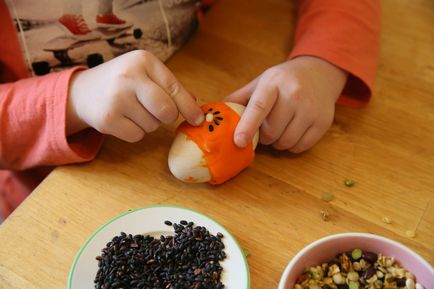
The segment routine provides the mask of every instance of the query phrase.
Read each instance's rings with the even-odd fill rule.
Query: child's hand
[[[69,92],[67,116],[67,131],[68,135],[88,127],[92,127],[104,134],[110,134],[129,142],[135,142],[141,140],[145,134],[156,130],[162,122],[166,124],[176,121],[179,111],[191,125],[199,125],[204,119],[203,113],[195,100],[177,80],[165,65],[149,52],[141,51],[132,51],[94,68],[75,73],[71,81]]]
[[[270,68],[250,83],[231,94],[224,100],[248,105],[235,131],[234,140],[238,146],[243,147],[251,141],[256,131],[260,126],[260,143],[265,144],[272,144],[277,150],[288,150],[294,153],[298,153],[306,150],[313,146],[325,133],[331,125],[334,117],[335,102],[339,96],[347,80],[347,73],[333,65],[319,58],[307,56],[302,56]]]

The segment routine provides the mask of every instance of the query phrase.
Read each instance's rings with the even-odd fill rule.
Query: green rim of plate
[[[245,255],[244,251],[236,240],[228,230],[222,225],[218,222],[212,218],[206,215],[195,210],[178,206],[162,205],[155,205],[151,206],[147,206],[139,208],[129,210],[111,219],[107,222],[98,228],[85,242],[81,247],[78,252],[74,259],[72,266],[70,270],[68,280],[67,289],[71,289],[73,276],[77,261],[88,244],[100,231],[113,222],[118,219],[124,216],[134,212],[146,209],[155,208],[174,208],[181,209],[193,212],[198,214],[214,222],[223,228],[227,231],[229,236],[234,242],[237,246],[242,256],[247,274],[247,285],[246,289],[250,289],[250,275],[248,263]]]

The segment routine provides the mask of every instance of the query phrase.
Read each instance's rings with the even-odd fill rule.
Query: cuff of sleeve
[[[367,76],[360,72],[358,72],[349,64],[338,57],[332,52],[321,50],[321,51],[314,48],[303,48],[302,45],[297,45],[290,54],[289,59],[293,59],[300,56],[312,56],[317,57],[329,62],[339,68],[344,70],[349,73],[347,82],[340,96],[337,101],[337,105],[342,105],[350,107],[364,107],[369,101],[372,94],[372,80]]]
[[[54,137],[54,149],[58,155],[62,155],[62,164],[88,161],[94,158],[102,145],[103,139],[102,134],[91,128],[79,132],[70,136],[66,136],[66,115],[68,95],[69,85],[72,76],[75,72],[86,69],[83,67],[78,67],[58,73],[54,88],[54,96],[52,99],[53,103],[48,107],[52,108],[48,116],[52,125],[50,129],[51,132]]]

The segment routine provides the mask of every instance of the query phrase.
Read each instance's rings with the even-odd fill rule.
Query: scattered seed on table
[[[322,210],[320,211],[321,217],[323,220],[324,221],[328,221],[330,216],[330,213],[326,210]]]
[[[322,195],[322,199],[327,202],[332,201],[333,199],[333,194],[329,192],[324,192]]]
[[[416,235],[415,231],[411,230],[407,230],[405,233],[407,237],[412,238],[414,238]]]
[[[382,220],[383,222],[387,224],[391,224],[392,222],[392,220],[391,219],[387,217],[383,217]]]
[[[167,220],[163,223],[169,226],[172,226],[172,222]]]
[[[350,179],[345,179],[344,184],[346,185],[344,186],[350,187],[354,186],[355,183],[354,180]]]
[[[181,219],[180,224],[184,225],[188,225],[188,222],[184,220],[182,220]]]

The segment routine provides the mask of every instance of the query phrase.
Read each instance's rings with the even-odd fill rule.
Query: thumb
[[[241,104],[245,106],[246,106],[249,101],[249,100],[255,89],[259,80],[259,77],[258,77],[246,85],[233,92],[227,96],[225,97],[224,101],[227,102],[232,102]]]

